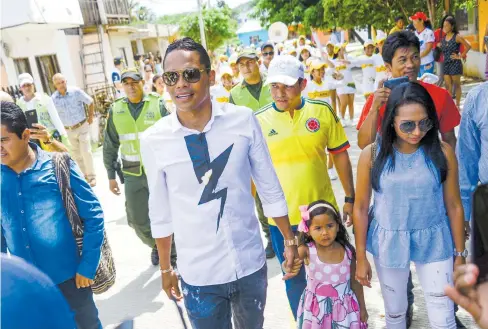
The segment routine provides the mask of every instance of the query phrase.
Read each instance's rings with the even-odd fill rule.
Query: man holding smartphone
[[[456,145],[456,140],[454,128],[459,125],[460,119],[459,111],[451,97],[446,90],[435,85],[421,82],[417,80],[419,69],[420,71],[420,44],[418,39],[413,32],[406,31],[400,31],[390,35],[385,42],[382,55],[389,74],[392,78],[408,77],[410,81],[416,81],[426,88],[434,101],[439,119],[441,136],[443,141],[449,144],[455,149]],[[386,107],[386,103],[391,90],[383,86],[385,80],[379,82],[378,88],[373,95],[368,98],[363,108],[361,116],[357,126],[358,134],[358,144],[361,149],[374,142],[378,131],[379,131]]]

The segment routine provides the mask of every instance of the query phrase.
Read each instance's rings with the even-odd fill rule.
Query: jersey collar
[[[302,96],[301,101],[301,103],[299,107],[294,110],[300,110],[304,107],[305,103],[305,100]],[[279,110],[276,106],[275,102],[273,102],[272,105],[274,110],[278,112],[281,112],[282,113],[286,111]]]

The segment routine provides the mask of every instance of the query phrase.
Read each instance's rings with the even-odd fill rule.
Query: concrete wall
[[[56,55],[59,66],[61,71],[68,81],[76,81],[76,75],[72,65],[78,61],[80,57],[72,57],[67,37],[63,31],[49,29],[45,26],[41,29],[27,29],[23,27],[2,30],[2,40],[9,45],[9,53],[8,55],[1,51],[2,60],[5,66],[10,84],[18,84],[17,75],[23,72],[16,72],[13,59],[18,58],[28,58],[30,64],[37,91],[44,91],[41,82],[35,58],[36,56],[51,55]]]
[[[127,61],[126,66],[129,67],[135,67],[134,60],[133,61],[134,55],[133,50],[131,45],[130,34],[122,32],[112,32],[110,31],[108,35],[109,37],[112,53],[115,57],[120,56],[124,57],[119,48],[124,48],[127,57]]]
[[[80,35],[66,35],[67,44],[69,49],[71,60],[72,58],[72,64],[74,76],[74,81],[69,82],[79,87],[83,86],[83,69],[81,59]]]
[[[485,79],[485,68],[486,58],[487,54],[484,54],[480,52],[474,51],[469,51],[467,55],[467,61],[463,64],[464,68],[464,72],[463,72],[465,76],[476,77],[483,79]]]
[[[60,1],[52,0],[1,0],[1,11],[0,28],[14,27],[29,23],[36,24],[45,24],[56,25],[57,29],[65,28],[83,25],[83,19],[78,0],[64,0]]]

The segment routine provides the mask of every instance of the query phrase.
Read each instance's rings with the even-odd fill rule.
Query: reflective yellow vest
[[[53,123],[52,123],[50,115],[47,106],[49,100],[49,96],[43,93],[36,93],[34,99],[33,97],[34,103],[34,109],[36,110],[39,122],[41,124],[46,127],[48,131],[52,134],[56,129]],[[27,111],[27,104],[23,97],[17,100],[16,103],[24,112]]]
[[[232,88],[230,93],[234,104],[241,106],[245,106],[252,109],[254,111],[256,111],[274,101],[271,96],[271,95],[269,86],[265,86],[263,82],[263,84],[260,95],[259,100],[255,99],[249,91],[247,87],[241,82]]]
[[[151,94],[144,96],[144,106],[137,120],[132,117],[127,102],[127,98],[121,98],[115,101],[112,110],[113,121],[119,135],[121,156],[123,167],[122,171],[127,175],[136,176],[141,176],[143,167],[141,159],[140,148],[139,133],[143,132],[148,128],[155,124],[161,117],[160,108],[160,100],[159,95]]]

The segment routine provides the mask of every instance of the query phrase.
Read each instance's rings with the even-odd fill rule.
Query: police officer
[[[126,96],[117,99],[112,105],[107,123],[103,150],[104,162],[108,174],[110,190],[116,195],[120,195],[120,190],[116,179],[116,166],[119,149],[121,154],[122,168],[125,184],[126,210],[129,227],[133,228],[142,242],[152,248],[151,261],[153,265],[159,265],[159,259],[155,243],[151,233],[148,205],[149,194],[147,181],[140,155],[139,134],[156,123],[160,118],[169,114],[164,105],[164,101],[155,93],[144,94],[143,90],[144,82],[140,73],[135,69],[131,69],[122,73],[121,78],[122,85]]]
[[[237,56],[237,64],[243,80],[239,83],[231,90],[229,103],[250,108],[254,111],[256,111],[273,101],[271,97],[269,86],[264,85],[264,76],[261,75],[258,60],[258,56],[254,50],[245,50]],[[272,258],[275,256],[270,239],[270,234],[268,220],[264,214],[261,202],[257,193],[256,196],[256,206],[258,213],[258,217],[268,242],[266,249],[266,258]]]

